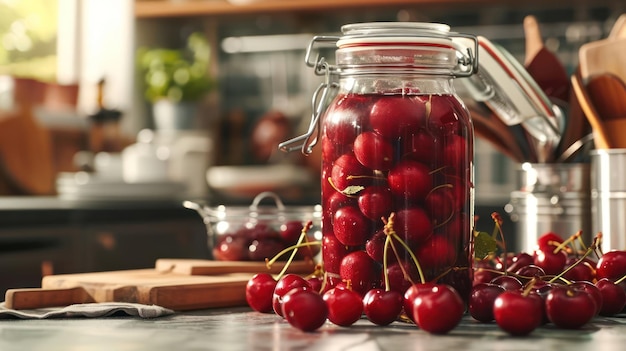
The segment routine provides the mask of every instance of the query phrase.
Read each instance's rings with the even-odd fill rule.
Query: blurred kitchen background
[[[626,2],[619,0],[537,0],[515,1],[489,0],[297,0],[0,0],[0,242],[0,287],[32,285],[43,274],[143,267],[152,264],[157,257],[207,257],[204,226],[197,214],[180,206],[183,199],[202,199],[211,204],[247,205],[262,190],[276,190],[287,204],[315,204],[319,196],[319,158],[316,153],[309,157],[278,152],[276,143],[304,132],[310,120],[311,98],[321,80],[304,63],[304,52],[313,35],[337,33],[342,24],[371,21],[416,21],[448,23],[457,32],[481,35],[507,48],[521,63],[525,48],[523,18],[532,13],[539,21],[546,45],[572,74],[577,64],[580,45],[605,37],[620,14],[626,12]],[[490,213],[503,210],[515,185],[516,164],[479,137],[476,141],[476,213],[485,220],[483,230],[491,231]],[[28,111],[27,115],[16,116],[16,111]]]

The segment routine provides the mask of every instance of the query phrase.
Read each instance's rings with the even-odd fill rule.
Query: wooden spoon
[[[571,76],[572,87],[577,99],[579,105],[592,128],[594,136],[594,144],[597,149],[606,149],[610,148],[608,137],[603,122],[594,106],[592,101],[586,90],[585,86],[582,81],[582,77],[576,74]]]
[[[606,73],[608,74],[601,74],[590,77],[586,87],[592,102],[595,107],[604,126],[611,146],[622,148],[626,148],[626,84],[615,75]]]
[[[584,44],[579,48],[579,61],[583,82],[587,82],[589,78],[595,75],[603,73],[612,73],[624,81],[626,81],[626,38],[608,39],[600,40]]]
[[[568,102],[570,91],[570,86],[569,77],[563,65],[554,53],[545,47],[538,23],[534,16],[526,16],[523,23],[525,38],[525,60],[524,65],[529,74],[533,78],[548,97],[564,102]]]

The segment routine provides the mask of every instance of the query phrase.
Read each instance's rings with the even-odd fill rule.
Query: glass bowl
[[[308,226],[305,237],[300,241],[309,242],[321,240],[321,206],[285,206],[277,194],[270,192],[262,192],[255,197],[250,206],[232,206],[220,205],[212,207],[204,203],[191,201],[184,201],[183,205],[198,212],[206,226],[208,238],[208,244],[214,260],[225,261],[260,261],[269,260],[280,254],[278,261],[288,260],[293,250],[286,250],[296,244],[300,239],[304,226]],[[320,246],[315,244],[299,248],[294,259],[301,260],[308,258],[314,258],[320,253]],[[266,199],[274,200],[272,205],[262,205],[261,202]]]

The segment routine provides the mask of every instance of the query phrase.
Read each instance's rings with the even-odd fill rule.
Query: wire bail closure
[[[316,52],[315,60],[311,60],[315,44],[321,42],[336,43],[339,37],[333,36],[315,36],[309,44],[306,51],[305,60],[306,65],[314,68],[315,74],[320,76],[325,75],[324,80],[314,92],[311,102],[313,112],[307,132],[304,134],[286,141],[279,144],[279,149],[285,152],[290,152],[299,149],[305,155],[312,153],[313,147],[318,143],[320,132],[320,118],[326,105],[331,89],[336,89],[339,85],[333,81],[331,76],[337,74],[337,67],[329,64],[323,56]]]
[[[299,136],[280,143],[278,146],[281,151],[290,152],[300,149],[304,155],[308,155],[312,153],[314,146],[318,143],[320,134],[320,126],[321,122],[320,118],[324,111],[331,91],[338,88],[338,84],[333,78],[341,75],[341,70],[337,65],[333,65],[328,62],[325,57],[319,55],[319,52],[313,50],[317,44],[331,44],[336,45],[341,38],[337,36],[314,36],[307,47],[305,57],[305,64],[309,67],[313,68],[316,75],[325,77],[324,80],[315,91],[311,100],[312,112],[311,120],[306,133]],[[469,77],[478,71],[478,57],[479,45],[477,37],[473,35],[458,33],[448,33],[448,38],[462,38],[471,40],[473,43],[473,50],[467,47],[465,52],[461,49],[461,45],[454,45],[457,55],[457,63],[459,67],[452,72],[452,77]],[[313,59],[314,51],[316,57]]]

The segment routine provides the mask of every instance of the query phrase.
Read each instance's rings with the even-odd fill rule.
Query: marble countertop
[[[338,327],[328,323],[315,332],[307,333],[295,329],[276,315],[255,313],[246,308],[233,308],[183,312],[154,319],[142,319],[134,317],[79,318],[32,320],[0,320],[0,351],[25,350],[108,350],[153,350],[313,350],[372,351],[377,350],[412,351],[433,350],[450,351],[454,350],[507,351],[555,350],[572,351],[592,350],[621,351],[626,343],[626,314],[612,318],[598,317],[580,330],[563,330],[547,325],[535,330],[531,335],[524,337],[513,337],[500,330],[495,324],[480,324],[467,315],[456,329],[445,335],[432,335],[418,329],[414,325],[397,322],[385,327],[379,327],[364,319],[349,328]]]

